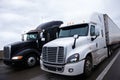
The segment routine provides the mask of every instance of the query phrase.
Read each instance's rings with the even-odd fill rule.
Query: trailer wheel
[[[37,56],[33,54],[31,54],[27,56],[26,60],[26,64],[28,67],[32,67],[36,65],[37,61]]]
[[[89,56],[87,56],[85,60],[84,69],[84,75],[85,77],[89,77],[92,72],[92,58]]]
[[[109,58],[112,54],[112,51],[109,47],[108,52],[108,56]]]

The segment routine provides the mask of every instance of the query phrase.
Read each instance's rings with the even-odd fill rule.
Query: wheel
[[[84,75],[85,77],[89,77],[92,71],[92,65],[93,67],[92,62],[92,60],[90,56],[87,56],[85,60],[84,69]]]
[[[112,51],[109,47],[108,52],[108,58],[112,55]]]
[[[26,64],[28,67],[32,67],[36,65],[37,61],[37,59],[36,55],[32,54],[31,54],[27,56],[26,60]]]

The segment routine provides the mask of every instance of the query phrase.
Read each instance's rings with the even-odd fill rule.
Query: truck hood
[[[10,46],[11,48],[10,52],[11,50],[10,54],[11,52],[11,56],[16,55],[16,53],[17,53],[27,48],[36,48],[37,47],[37,43],[34,41],[23,41],[21,42],[17,42],[9,44],[3,47],[5,47]]]
[[[74,38],[72,37],[67,38],[69,37],[65,38],[59,38],[47,43],[48,44],[43,45],[49,47],[54,47],[61,46],[65,47],[73,45],[74,41]],[[82,43],[85,39],[86,41],[86,37],[79,37],[79,39],[77,39],[77,43],[78,41]]]
[[[73,43],[74,39],[75,38],[71,37],[69,38],[62,38],[56,39],[52,41],[51,41],[44,45],[45,46],[49,47],[50,45],[50,47],[53,46],[53,47],[60,46],[66,46]]]
[[[31,47],[31,45],[34,46],[31,44],[36,44],[36,41],[23,41],[21,42],[17,42],[9,44],[9,46],[10,44],[12,48],[13,47],[17,48],[18,46],[18,50],[20,48]]]

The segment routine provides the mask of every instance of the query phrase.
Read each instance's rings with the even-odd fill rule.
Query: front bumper
[[[63,75],[71,76],[75,76],[83,73],[84,71],[84,64],[85,60],[79,61],[80,62],[66,64],[62,66],[58,65],[56,65],[46,64],[48,65],[44,64],[40,59],[41,68],[42,70],[53,73]],[[47,66],[47,67],[46,68],[46,66]]]
[[[3,59],[4,64],[11,66],[17,65],[15,66],[20,65],[18,66],[25,64],[24,60],[13,60],[7,59]]]

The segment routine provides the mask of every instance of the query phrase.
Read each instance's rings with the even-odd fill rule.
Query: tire
[[[37,61],[37,56],[33,54],[31,54],[27,56],[26,61],[26,66],[28,67],[32,67],[36,65]]]
[[[93,68],[92,59],[90,56],[87,56],[85,60],[84,67],[84,75],[85,77],[89,77],[92,72],[92,66]]]
[[[112,51],[109,47],[108,50],[108,58],[112,55]]]

